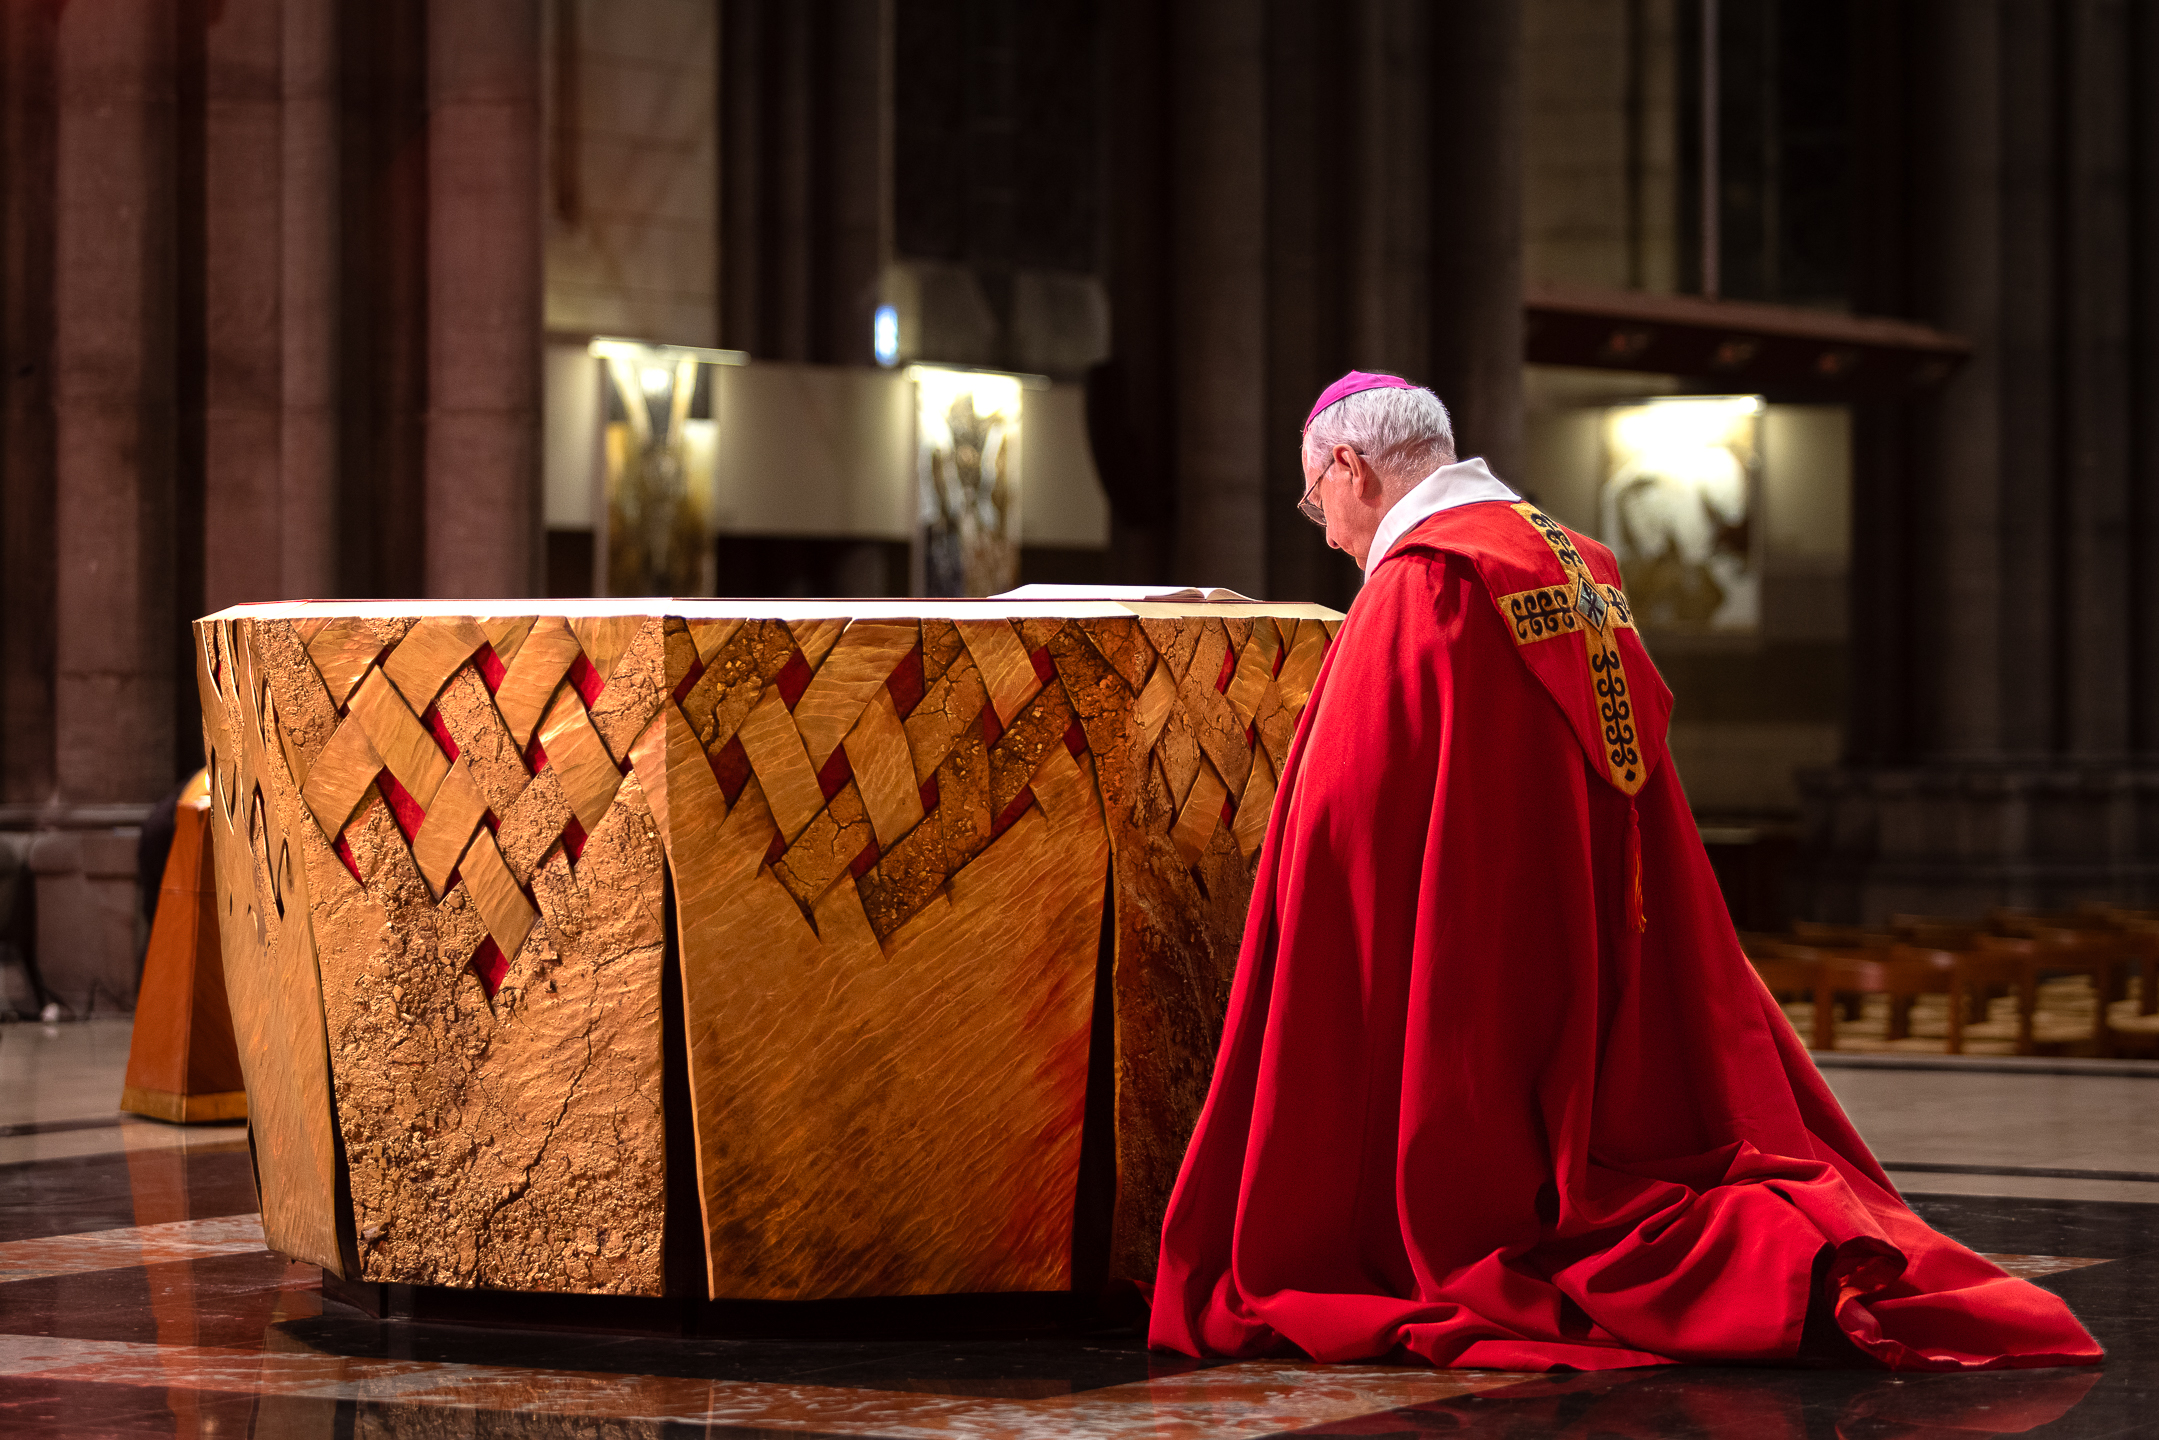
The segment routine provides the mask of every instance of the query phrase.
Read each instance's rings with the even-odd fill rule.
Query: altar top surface
[[[669,616],[691,619],[943,619],[958,620],[1137,617],[1142,618],[1271,616],[1339,623],[1345,615],[1316,603],[1212,600],[1054,599],[1027,600],[996,598],[831,599],[630,597],[602,599],[433,599],[376,601],[314,600],[239,604],[203,618],[211,621],[343,617],[395,619],[462,615],[476,618],[536,615],[582,618]]]

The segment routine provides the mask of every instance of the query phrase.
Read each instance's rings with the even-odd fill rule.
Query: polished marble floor
[[[1891,1057],[1825,1057],[1825,1073],[1920,1212],[1942,1229],[2066,1297],[2110,1352],[2100,1369],[1938,1377],[1698,1368],[1548,1376],[1281,1362],[1206,1364],[1151,1354],[1131,1329],[976,1322],[945,1313],[847,1339],[749,1339],[495,1329],[376,1320],[324,1296],[313,1268],[287,1264],[263,1249],[242,1130],[121,1120],[112,1110],[127,1041],[125,1021],[0,1027],[0,1436],[507,1437],[949,1437],[1566,1436],[1931,1437],[2019,1434],[2095,1437],[2159,1432],[2159,1065],[1990,1062],[1963,1066]]]

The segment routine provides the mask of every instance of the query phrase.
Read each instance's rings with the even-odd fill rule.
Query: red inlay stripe
[[[738,737],[734,737],[717,753],[707,758],[727,802],[732,807],[751,775],[751,764]]]
[[[488,997],[492,999],[506,974],[508,963],[493,938],[485,937],[467,965],[480,981]]]
[[[1038,647],[1030,653],[1030,659],[1039,681],[1045,686],[1055,679],[1056,673],[1053,661],[1046,647]]]
[[[1277,677],[1286,660],[1290,647],[1286,644],[1277,647],[1270,676]]]
[[[491,694],[497,692],[506,675],[506,666],[491,645],[483,648],[479,653],[478,668],[484,683]]]
[[[1256,721],[1249,724],[1247,728],[1247,741],[1248,749],[1256,746]]]
[[[925,812],[935,811],[940,799],[940,790],[936,774],[932,773],[922,784],[919,791],[922,806]]]
[[[549,762],[539,735],[535,733],[527,746],[525,759],[528,771],[535,776],[546,767]]]
[[[991,838],[994,839],[1016,822],[1035,801],[1031,788],[1023,788],[993,823],[991,829]]]
[[[985,704],[980,713],[979,726],[986,747],[995,747],[1003,732],[1003,726],[996,713],[993,705]]]
[[[851,764],[843,746],[836,748],[817,776],[818,783],[823,797],[829,801],[852,779]]]
[[[693,654],[690,669],[672,692],[672,699],[678,705],[683,702],[702,676],[706,668],[702,660]]]
[[[357,881],[364,883],[356,859],[345,837],[341,833],[334,845],[335,852],[340,860]]]
[[[1225,692],[1236,669],[1237,656],[1235,651],[1226,651],[1215,685],[1218,692]]]
[[[400,830],[409,844],[413,840],[425,818],[425,811],[388,770],[384,769],[377,775],[377,784],[388,803]]]
[[[1076,718],[1068,727],[1063,737],[1064,743],[1071,755],[1076,758],[1088,750],[1084,729]]]
[[[562,833],[565,851],[573,863],[580,859],[589,838],[580,821],[573,815],[566,820]]]
[[[899,717],[906,718],[920,702],[925,692],[923,654],[918,646],[899,662],[885,683]]]
[[[775,865],[787,851],[787,842],[783,832],[775,828],[772,839],[762,863],[767,866]]]
[[[1235,806],[1232,800],[1225,798],[1221,814],[1221,822],[1226,825],[1234,823]]]
[[[810,665],[798,646],[793,651],[775,681],[788,709],[792,710],[809,684],[813,674]]]
[[[858,880],[874,866],[880,857],[880,849],[873,838],[850,864],[849,872],[852,877]]]
[[[605,687],[606,683],[583,654],[579,654],[573,662],[569,671],[569,679],[588,709],[594,704]]]
[[[422,717],[423,723],[448,758],[454,762],[460,753],[460,749],[441,716],[438,708],[430,707]]]

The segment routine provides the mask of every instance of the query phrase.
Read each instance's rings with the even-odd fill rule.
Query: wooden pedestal
[[[243,1119],[247,1109],[223,977],[212,848],[207,823],[209,800],[206,774],[185,791],[176,808],[174,834],[163,876],[137,1001],[120,1110],[180,1124]]]
[[[412,605],[246,607],[197,624],[224,943],[271,1245],[358,1283],[751,1301],[1066,1290],[1151,1277],[1162,1209],[1206,1088],[1276,775],[1339,615],[1315,607],[1227,604],[677,601],[443,613]]]

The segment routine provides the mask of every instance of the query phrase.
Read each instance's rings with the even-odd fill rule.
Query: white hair
[[[1311,422],[1302,439],[1304,464],[1310,466],[1338,445],[1347,445],[1362,454],[1387,483],[1406,486],[1418,482],[1435,469],[1456,459],[1450,418],[1446,407],[1430,389],[1389,387],[1357,392],[1331,405]]]

